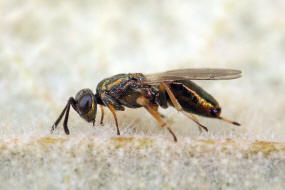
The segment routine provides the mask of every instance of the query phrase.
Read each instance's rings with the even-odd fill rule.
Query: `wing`
[[[145,81],[143,81],[143,83],[148,84],[152,84],[164,82],[168,82],[180,80],[226,80],[240,78],[241,76],[241,71],[239,70],[225,69],[218,69],[204,68],[202,69],[184,69],[172,70],[164,72],[152,74],[145,75]]]

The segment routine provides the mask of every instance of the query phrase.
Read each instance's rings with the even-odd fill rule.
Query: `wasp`
[[[68,122],[70,106],[87,122],[93,122],[94,127],[97,110],[97,105],[100,104],[101,114],[101,119],[100,123],[103,124],[104,116],[104,107],[107,107],[113,115],[116,126],[117,135],[120,135],[120,133],[116,111],[124,111],[125,107],[132,108],[138,108],[143,107],[157,120],[161,127],[166,128],[173,137],[174,141],[177,142],[177,137],[167,123],[163,121],[163,117],[158,111],[158,107],[167,108],[171,106],[196,123],[201,133],[203,130],[208,131],[207,127],[201,124],[194,114],[211,118],[216,118],[235,125],[241,125],[237,122],[229,120],[221,116],[221,108],[215,98],[192,81],[193,80],[222,80],[235,79],[241,77],[241,71],[229,69],[220,69],[199,68],[195,69],[186,69],[172,70],[164,72],[146,75],[141,73],[118,74],[108,78],[103,79],[97,86],[95,95],[89,88],[80,90],[74,98],[70,97],[65,107],[51,128],[51,134],[55,129],[65,114],[63,125],[64,130],[67,135],[70,133],[68,127]]]

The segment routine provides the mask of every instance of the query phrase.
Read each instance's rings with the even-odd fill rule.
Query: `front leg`
[[[67,135],[69,135],[69,133],[70,133],[67,125],[68,121],[70,106],[71,104],[72,106],[76,111],[75,105],[75,101],[73,97],[70,97],[65,107],[60,115],[53,125],[50,131],[52,134],[55,129],[56,129],[58,124],[61,120],[65,113],[64,123],[63,124],[64,130]]]
[[[101,116],[100,125],[103,125],[104,115],[104,109],[103,105],[100,105],[101,112]]]
[[[105,106],[107,106],[112,113],[115,120],[117,131],[117,135],[121,135],[120,134],[118,123],[117,117],[115,111],[116,110],[122,110],[123,112],[124,108],[124,107],[118,103],[115,99],[108,95],[104,93],[104,94],[101,95],[101,98]]]
[[[116,125],[117,131],[117,135],[120,135],[119,126],[118,127],[118,122],[114,107],[110,104],[105,105],[107,106],[112,113],[114,117]]]

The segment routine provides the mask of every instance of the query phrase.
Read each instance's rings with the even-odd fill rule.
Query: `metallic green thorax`
[[[143,74],[139,73],[134,73],[130,74],[119,74],[102,80],[97,86],[96,92],[96,96],[100,101],[98,101],[99,105],[102,100],[103,105],[110,104],[117,110],[124,110],[124,106],[132,108],[137,108],[142,106],[137,104],[136,99],[140,96],[145,96],[145,91],[150,91],[150,88],[147,84],[147,88],[146,86],[141,84],[141,81],[145,79],[144,78]]]
[[[104,91],[109,91],[117,87],[121,87],[125,85],[128,81],[133,80],[131,79],[143,80],[144,77],[143,74],[139,73],[134,73],[136,74],[118,74],[108,78],[103,79],[97,86],[96,92],[98,93],[102,93]]]

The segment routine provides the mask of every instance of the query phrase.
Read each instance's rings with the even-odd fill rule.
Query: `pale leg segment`
[[[137,99],[137,103],[143,106],[154,118],[158,121],[161,126],[162,127],[166,127],[169,132],[173,137],[174,141],[177,142],[177,140],[176,136],[169,126],[163,121],[160,115],[157,110],[157,106],[154,106],[150,104],[148,99],[142,96],[138,98]]]
[[[173,93],[170,89],[168,85],[164,83],[161,83],[165,89],[170,98],[171,101],[175,108],[180,112],[181,112],[187,117],[193,121],[197,124],[200,132],[202,132],[202,128],[203,129],[206,131],[208,131],[207,127],[203,126],[193,114],[185,112],[180,104],[176,98]]]
[[[115,108],[110,104],[107,104],[107,106],[112,113],[114,117],[116,125],[117,131],[117,135],[121,135],[120,134],[118,123],[117,117],[115,112]]]

